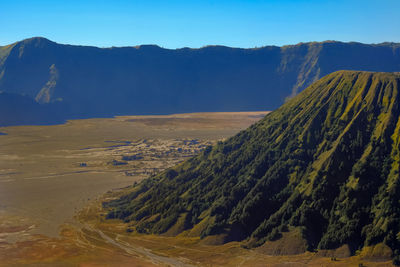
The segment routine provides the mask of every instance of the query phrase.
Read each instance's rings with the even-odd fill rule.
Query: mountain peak
[[[21,41],[20,42],[27,44],[34,43],[32,44],[37,44],[52,43],[56,43],[44,37],[30,37],[32,38],[28,38]]]
[[[122,198],[103,204],[111,210],[107,217],[125,219],[139,232],[176,235],[184,232],[186,236],[196,236],[221,242],[244,239],[249,247],[259,246],[272,240],[277,240],[288,232],[299,232],[308,249],[335,249],[345,245],[351,253],[368,246],[382,244],[396,254],[400,246],[400,240],[395,238],[400,232],[400,180],[399,176],[400,112],[400,75],[396,73],[380,73],[356,71],[338,71],[324,77],[310,86],[301,93],[254,125],[237,135],[206,150],[198,156],[155,177],[145,180]]]

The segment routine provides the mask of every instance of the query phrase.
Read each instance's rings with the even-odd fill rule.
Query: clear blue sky
[[[245,0],[222,0],[218,1],[202,0],[150,0],[138,1],[130,0],[88,1],[33,0],[29,1],[13,0],[0,0],[0,46],[34,36],[41,36],[60,43],[90,45],[103,47],[116,46],[131,46],[141,44],[157,44],[165,48],[193,47],[216,44],[238,47],[253,47],[257,46],[295,44],[299,42],[331,40],[377,43],[387,41],[400,42],[400,0]]]

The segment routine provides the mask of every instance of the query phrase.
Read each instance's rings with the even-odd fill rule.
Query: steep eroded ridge
[[[107,218],[119,218],[131,223],[129,227],[139,232],[173,235],[200,236],[218,243],[243,239],[249,247],[262,245],[266,240],[277,240],[287,232],[299,231],[309,250],[320,249],[335,249],[346,244],[352,253],[366,246],[382,243],[391,248],[395,257],[399,256],[400,242],[400,193],[399,174],[400,98],[399,94],[400,74],[351,71],[339,71],[324,77],[310,86],[301,93],[254,125],[227,140],[207,149],[199,155],[137,185],[132,192],[119,199],[104,204],[110,211]]]

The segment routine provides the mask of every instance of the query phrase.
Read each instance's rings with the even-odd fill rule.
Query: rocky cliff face
[[[151,45],[117,48],[102,48],[58,44],[43,38],[33,38],[0,48],[0,91],[25,95],[42,103],[63,102],[68,108],[69,113],[68,118],[78,118],[115,115],[215,111],[274,110],[286,100],[295,95],[313,82],[325,75],[337,70],[400,71],[400,45],[392,43],[373,45],[333,42],[309,43],[280,47],[270,46],[254,49],[245,49],[216,46],[211,46],[198,49],[187,48],[172,50]]]

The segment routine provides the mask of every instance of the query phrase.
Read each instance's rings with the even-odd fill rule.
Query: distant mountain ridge
[[[221,46],[209,46],[197,49],[184,48],[180,49],[164,49],[154,45],[145,45],[133,47],[103,48],[57,44],[44,38],[31,38],[6,46],[0,47],[0,91],[28,96],[40,103],[63,103],[66,108],[65,118],[105,117],[117,115],[140,114],[157,114],[211,111],[235,111],[274,110],[289,97],[293,96],[324,75],[339,70],[358,70],[391,72],[400,71],[400,43],[385,43],[374,45],[355,43],[343,43],[334,41],[306,43],[280,47],[272,46],[250,49],[233,48]]]
[[[324,77],[257,123],[228,140],[207,149],[199,155],[135,186],[125,196],[104,204],[110,211],[107,217],[122,219],[129,223],[127,227],[138,232],[201,237],[219,243],[243,239],[249,247],[257,247],[267,242],[284,239],[276,250],[284,254],[284,247],[294,243],[299,244],[294,253],[301,253],[307,250],[333,250],[346,246],[348,256],[359,250],[377,247],[374,257],[394,257],[396,264],[400,262],[400,74],[347,71],[339,71]],[[270,244],[263,249],[269,249],[277,244]]]

